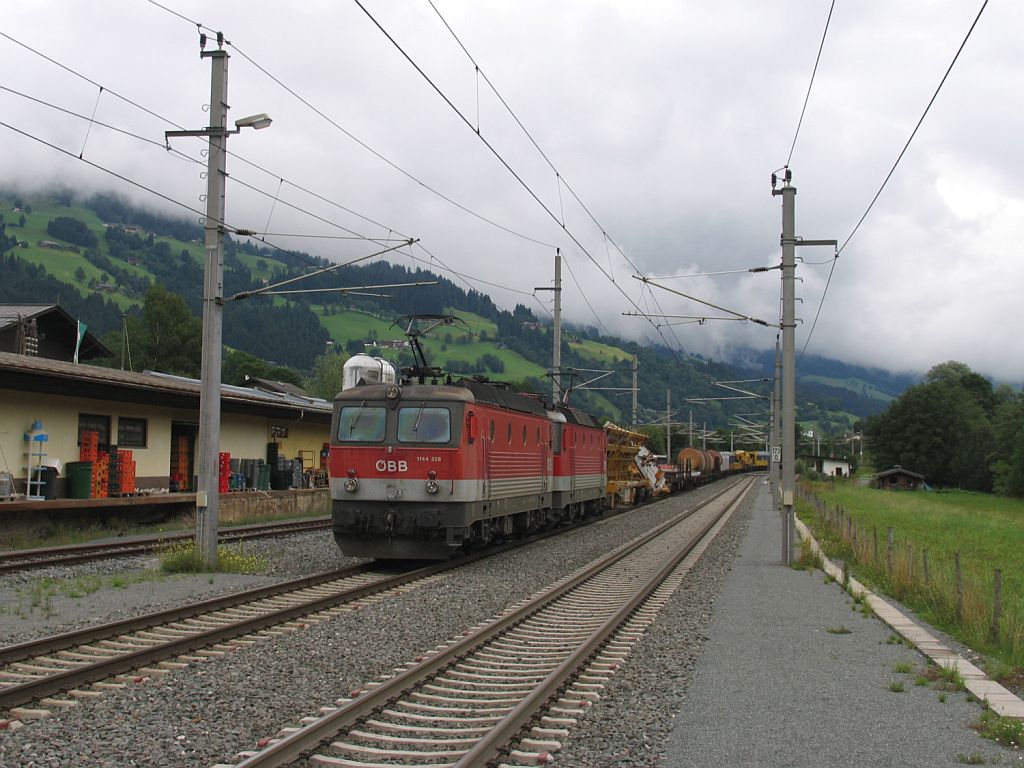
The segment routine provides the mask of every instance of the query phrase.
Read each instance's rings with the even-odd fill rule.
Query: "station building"
[[[137,489],[170,490],[173,467],[188,468],[180,491],[193,490],[198,433],[200,384],[198,380],[151,372],[139,373],[9,352],[0,353],[0,455],[6,464],[0,466],[15,478],[15,489],[21,493],[28,475],[30,445],[25,437],[38,420],[46,434],[44,465],[58,467],[58,496],[67,493],[61,466],[79,460],[82,431],[98,431],[100,445],[132,450]],[[267,460],[270,445],[279,456],[302,459],[304,467],[318,467],[321,449],[330,437],[332,403],[291,393],[222,385],[220,451],[231,453],[231,458]]]

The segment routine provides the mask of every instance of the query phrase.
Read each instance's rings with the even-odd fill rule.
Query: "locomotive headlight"
[[[394,384],[389,384],[385,391],[385,398],[389,400],[393,400],[398,398],[400,394],[400,388]]]
[[[354,477],[350,477],[346,479],[343,486],[345,491],[350,493],[354,493],[359,489],[359,484],[358,480]]]
[[[434,494],[438,493],[440,487],[438,481],[431,479],[426,482],[426,491],[430,494]]]

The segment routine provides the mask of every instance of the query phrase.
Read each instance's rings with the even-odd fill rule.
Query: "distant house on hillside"
[[[0,304],[0,352],[7,352],[56,360],[73,361],[79,323],[57,304]],[[113,357],[112,353],[90,330],[86,332],[79,349],[79,361]]]
[[[902,468],[899,464],[892,468],[875,474],[871,481],[871,487],[886,490],[917,490],[924,485],[924,475]]]
[[[813,466],[816,471],[827,476],[834,477],[850,477],[852,466],[849,460],[816,455],[802,457],[805,462]]]

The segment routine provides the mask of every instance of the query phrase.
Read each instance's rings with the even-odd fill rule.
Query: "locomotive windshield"
[[[385,407],[374,406],[366,407],[365,403],[358,406],[347,406],[342,408],[338,424],[338,430],[337,439],[342,442],[380,442],[384,440],[387,422],[387,411]]]
[[[440,443],[448,443],[451,439],[451,417],[450,412],[447,408],[439,407],[427,407],[421,405],[417,407],[404,407],[399,409],[397,437],[399,442]]]

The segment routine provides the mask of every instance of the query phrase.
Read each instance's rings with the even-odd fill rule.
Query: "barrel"
[[[92,461],[82,461],[80,462],[70,462],[65,465],[68,489],[68,497],[74,499],[87,499],[91,497]]]
[[[685,468],[688,462],[691,471],[695,473],[707,474],[713,471],[713,465],[711,456],[706,452],[692,447],[688,447],[681,450],[677,457],[677,464],[681,467]]]

